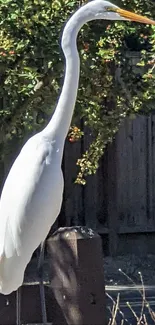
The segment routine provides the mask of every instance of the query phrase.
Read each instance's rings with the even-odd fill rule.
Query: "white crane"
[[[77,10],[67,23],[64,29],[62,40],[62,47],[66,61],[66,69],[64,83],[62,91],[55,111],[48,125],[39,133],[30,138],[23,147],[12,167],[5,182],[0,201],[0,293],[8,294],[17,289],[22,285],[25,268],[30,260],[33,252],[45,239],[52,225],[55,221],[60,211],[62,202],[63,188],[63,177],[61,167],[64,143],[71,121],[77,94],[79,78],[79,71],[80,65],[76,42],[78,32],[84,23],[95,19],[122,20],[136,21],[142,23],[155,25],[155,22],[147,18],[129,12],[121,9],[107,1],[99,0],[93,0]]]

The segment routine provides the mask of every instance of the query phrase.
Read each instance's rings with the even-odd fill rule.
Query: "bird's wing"
[[[29,204],[46,165],[46,162],[50,153],[52,149],[52,145],[48,143],[42,143],[39,138],[40,137],[35,136],[29,140],[23,148],[19,155],[15,161],[6,180],[2,193],[0,203],[0,256],[4,255],[4,245],[5,247],[5,254],[8,258],[12,256],[14,250],[18,253],[19,246],[18,238],[23,230],[25,222],[27,222],[24,217],[26,217],[27,211],[26,211]]]

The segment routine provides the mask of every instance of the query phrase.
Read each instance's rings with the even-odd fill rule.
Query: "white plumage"
[[[17,289],[22,285],[25,269],[34,251],[38,246],[46,238],[51,226],[54,222],[59,214],[62,202],[63,186],[63,178],[61,168],[61,164],[65,138],[69,128],[75,103],[77,93],[79,77],[79,58],[76,45],[76,40],[78,32],[82,25],[86,22],[94,19],[129,20],[133,20],[151,24],[155,24],[154,22],[146,18],[121,10],[116,6],[107,1],[99,0],[94,0],[81,8],[73,15],[66,25],[62,39],[62,46],[66,60],[66,70],[64,84],[58,104],[54,114],[46,128],[41,132],[29,139],[21,151],[14,163],[6,180],[2,193],[0,203],[0,293],[8,294]]]
[[[63,180],[61,168],[61,156],[62,151],[54,141],[51,143],[39,133],[28,141],[17,158],[11,169],[3,189],[0,205],[0,254],[2,257],[0,264],[0,287],[2,293],[7,294],[16,289],[22,284],[25,268],[30,259],[33,252],[42,241],[46,238],[51,226],[54,222],[60,211],[62,201],[63,185]]]

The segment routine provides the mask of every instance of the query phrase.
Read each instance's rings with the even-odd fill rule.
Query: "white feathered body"
[[[40,133],[30,139],[25,145],[16,160],[11,169],[3,189],[0,202],[0,293],[8,294],[15,290],[22,284],[24,273],[26,266],[30,260],[33,252],[46,237],[49,231],[51,226],[54,222],[59,214],[62,202],[63,186],[63,178],[61,168],[62,152],[63,148],[58,145],[56,141],[50,142]]]

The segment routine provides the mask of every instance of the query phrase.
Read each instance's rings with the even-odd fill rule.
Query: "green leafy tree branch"
[[[107,144],[111,142],[123,119],[127,116],[134,116],[139,113],[144,114],[154,111],[155,79],[154,71],[155,67],[155,27],[127,22],[94,21],[84,26],[81,31],[78,38],[78,45],[81,61],[81,71],[78,95],[73,121],[73,125],[69,133],[68,140],[73,142],[83,136],[85,129],[90,132],[92,141],[86,152],[78,159],[77,164],[79,171],[76,182],[84,185],[86,176],[95,173],[102,155]],[[0,132],[0,139],[1,161],[12,149],[11,143],[16,139],[22,144],[26,138],[42,128],[48,121],[55,108],[62,86],[64,71],[64,60],[60,45],[60,39],[65,22],[78,7],[83,4],[82,1],[68,0],[19,0],[1,0],[0,9],[0,20],[1,24],[0,39],[0,117],[1,121]],[[116,0],[116,4],[139,13],[144,14],[151,18],[155,17],[155,5],[150,1],[146,2],[133,0]],[[82,118],[84,122],[84,130],[80,129],[78,121]],[[137,53],[136,64],[132,59],[133,54]]]

